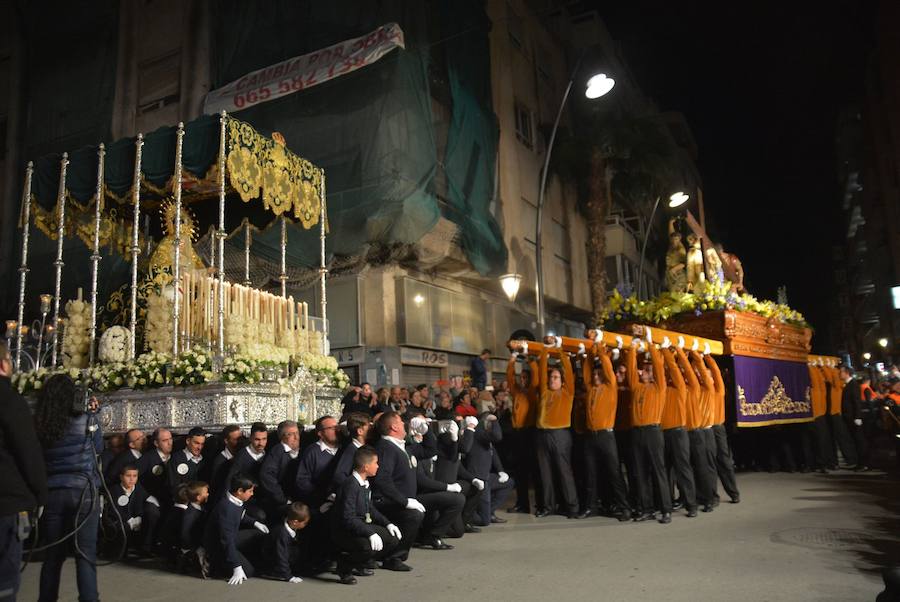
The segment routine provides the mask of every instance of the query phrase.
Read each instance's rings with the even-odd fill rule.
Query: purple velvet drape
[[[808,421],[813,418],[809,398],[809,372],[805,363],[740,356],[734,356],[735,397],[736,419],[738,426],[759,426]]]

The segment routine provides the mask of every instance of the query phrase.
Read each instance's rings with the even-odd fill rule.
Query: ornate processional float
[[[326,203],[324,171],[289,151],[278,132],[266,139],[251,126],[222,113],[147,134],[29,163],[25,175],[21,215],[22,239],[17,319],[6,322],[6,336],[17,370],[13,383],[24,395],[33,395],[50,376],[64,371],[104,400],[103,426],[109,432],[166,426],[180,431],[198,425],[210,428],[261,421],[271,426],[286,418],[310,422],[321,414],[339,411],[340,395],[349,382],[329,353],[326,290]],[[29,296],[29,274],[36,266],[29,266],[29,245],[34,243],[32,225],[56,245],[51,282],[42,268],[30,278],[51,286],[53,292]],[[309,304],[288,295],[288,285],[304,286],[316,281],[320,316],[311,316]],[[79,279],[78,267],[67,263],[66,249],[78,251],[79,240],[88,249],[89,282]],[[302,254],[292,251],[304,244],[316,248],[319,261],[302,266]],[[206,237],[195,245],[199,224],[205,218],[210,227]],[[41,317],[28,324],[26,314]],[[318,224],[318,241],[311,231]],[[264,289],[277,280],[272,292]]]

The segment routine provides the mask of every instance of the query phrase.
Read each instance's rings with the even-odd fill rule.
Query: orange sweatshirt
[[[675,351],[671,347],[663,352],[666,369],[667,380],[666,401],[661,420],[661,428],[665,430],[685,426],[685,410],[687,394],[687,387],[683,376],[675,361]]]
[[[678,348],[676,351],[676,359],[685,380],[686,390],[685,417],[685,425],[688,430],[694,430],[701,427],[702,412],[700,403],[701,395],[701,388],[696,374],[687,357],[682,349]]]
[[[827,410],[827,393],[825,381],[821,368],[814,366],[809,366],[810,386],[810,398],[813,417],[817,418],[825,415]]]
[[[632,391],[632,421],[633,427],[638,427],[656,424],[660,423],[666,397],[666,385],[663,361],[659,350],[652,343],[649,348],[655,382],[644,384],[640,379],[637,368],[637,358],[638,352],[633,348],[628,351],[626,363],[627,370],[626,377],[629,387]]]
[[[716,393],[715,388],[715,382],[712,376],[707,372],[705,364],[700,354],[693,350],[690,355],[690,361],[700,374],[700,378],[698,379],[700,391],[698,409],[699,413],[695,420],[698,428],[711,427],[714,423],[714,414],[713,409],[714,397]]]
[[[546,348],[542,352],[540,358],[540,401],[537,418],[536,426],[541,429],[552,429],[569,428],[571,424],[571,417],[574,398],[574,377],[571,362],[567,355],[563,354],[561,364],[563,379],[561,390],[551,391],[548,386],[549,381],[548,366],[548,352]]]
[[[618,390],[614,371],[607,351],[601,346],[595,345],[582,362],[584,383],[588,389],[586,412],[586,426],[588,430],[593,431],[612,429],[616,421]],[[600,385],[593,385],[594,363],[594,358],[599,358],[601,365],[602,373]]]
[[[510,359],[507,369],[507,380],[512,398],[512,426],[516,429],[531,427],[535,426],[538,403],[538,397],[540,381],[540,376],[537,363],[533,361],[528,362],[531,375],[529,386],[523,390],[515,374],[515,359]]]
[[[707,366],[712,373],[714,384],[714,394],[711,399],[712,406],[711,411],[712,411],[713,425],[725,424],[725,387],[720,370],[714,358],[710,355],[705,355],[704,360]]]
[[[826,377],[826,381],[831,384],[829,392],[830,410],[830,415],[841,415],[841,402],[842,394],[845,384],[840,378],[838,369],[833,367],[823,367]]]

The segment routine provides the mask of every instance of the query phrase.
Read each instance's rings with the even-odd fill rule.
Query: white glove
[[[646,340],[648,343],[652,343],[652,332],[650,328],[649,327],[645,327],[645,334]]]
[[[424,514],[426,510],[424,506],[420,502],[414,498],[408,498],[407,501],[406,508],[409,509],[418,511]]]
[[[458,483],[447,484],[447,491],[450,492],[461,493],[462,489],[461,490],[461,485]]]
[[[42,516],[44,511],[44,506],[39,506],[37,510],[37,517],[39,520]]]
[[[498,419],[496,415],[494,414],[488,414],[485,418],[485,422],[490,422],[495,421]]]
[[[855,419],[854,422],[855,425],[858,426],[862,426],[862,420],[860,419]]]
[[[505,472],[502,471],[498,473],[498,477],[499,483],[506,483],[509,479],[509,475]]]
[[[518,352],[514,351],[513,351],[510,356],[513,361],[514,361],[518,358],[519,354]]]
[[[528,351],[528,345],[526,341],[523,341],[521,347],[521,353],[527,355]]]
[[[485,484],[483,480],[476,478],[471,481],[471,482],[474,487],[479,491],[483,491],[485,487]]]
[[[451,421],[447,428],[447,432],[448,432],[452,441],[457,441],[459,433],[459,425],[455,421]]]
[[[392,523],[387,525],[386,529],[390,534],[398,539],[402,539],[402,534],[399,528]]]
[[[586,351],[585,346],[583,343],[579,343],[578,348],[577,354],[582,356],[586,355]]]
[[[620,351],[618,348],[614,348],[611,353],[612,359],[613,361],[617,361],[619,359],[620,355]]]
[[[695,338],[692,345],[691,350],[693,351],[697,351],[699,348],[699,341]]]
[[[260,531],[265,534],[269,534],[269,528],[264,524],[258,521],[255,521],[253,526]]]
[[[672,344],[670,340],[667,336],[664,336],[663,340],[660,346],[662,349],[666,349],[670,347],[671,347]]]
[[[685,344],[685,342],[684,337],[679,335],[678,339],[677,340],[677,344],[678,348],[683,349]]]
[[[465,424],[467,429],[474,430],[478,423],[478,419],[472,416],[465,416]]]
[[[133,517],[126,521],[132,531],[139,531],[141,527],[142,521],[142,517]]]
[[[633,337],[631,341],[631,347],[634,348],[638,347],[640,345],[641,341],[638,337]]]
[[[603,337],[603,333],[602,331],[599,327],[595,329],[595,333],[594,342],[598,344],[602,343]]]
[[[639,352],[644,353],[647,349],[647,345],[644,340],[640,340],[639,343],[638,348]]]
[[[411,419],[410,424],[411,430],[414,434],[423,435],[428,432],[428,420],[420,416],[416,416]]]
[[[228,581],[229,585],[239,585],[248,579],[242,567],[238,566],[234,568],[233,573],[231,577]]]
[[[624,341],[623,341],[622,337],[617,335],[615,338],[617,346],[618,349],[622,349],[624,345]]]
[[[333,502],[327,501],[321,505],[319,509],[320,513],[323,514],[327,513],[331,508],[333,506]]]
[[[302,578],[297,576],[292,576],[288,581],[293,584],[302,583],[303,579]]]
[[[709,355],[711,352],[711,348],[709,343],[707,341],[704,345],[703,355]]]
[[[146,502],[150,503],[160,508],[160,504],[158,500],[153,496],[149,496],[146,500]]]
[[[383,541],[378,533],[374,533],[369,536],[369,540],[372,550],[376,552],[383,550]]]

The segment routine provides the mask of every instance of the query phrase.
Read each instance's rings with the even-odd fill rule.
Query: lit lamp
[[[588,80],[585,92],[585,96],[589,99],[595,99],[603,96],[613,89],[616,81],[603,73],[598,74],[593,76]]]
[[[500,277],[500,282],[504,292],[510,301],[515,301],[520,285],[522,278],[522,276],[516,273],[512,273],[510,274],[506,274]]]
[[[7,320],[6,323],[5,338],[9,340],[10,339],[16,336],[17,322],[14,320]]]
[[[887,338],[881,337],[878,341],[879,346],[883,348],[887,348],[889,342]]]
[[[637,294],[639,299],[641,298],[643,286],[643,267],[647,243],[655,214],[659,205],[660,198],[657,197],[652,210],[642,245],[639,267],[638,280],[638,289]],[[676,208],[686,203],[689,200],[690,196],[682,191],[678,191],[669,196],[668,208]]]
[[[669,205],[670,208],[677,208],[685,203],[690,199],[689,195],[681,191],[675,193],[670,196]]]
[[[868,362],[871,358],[871,353],[867,352],[864,352],[862,356],[864,360]]]
[[[417,293],[413,298],[413,302],[417,307],[421,307],[423,304],[425,300],[424,296],[420,293]]]
[[[51,303],[53,296],[49,294],[42,294],[40,298],[41,324],[38,337],[36,368],[40,369],[42,362],[42,356],[44,333],[48,328],[45,323],[47,314],[49,313]]]

